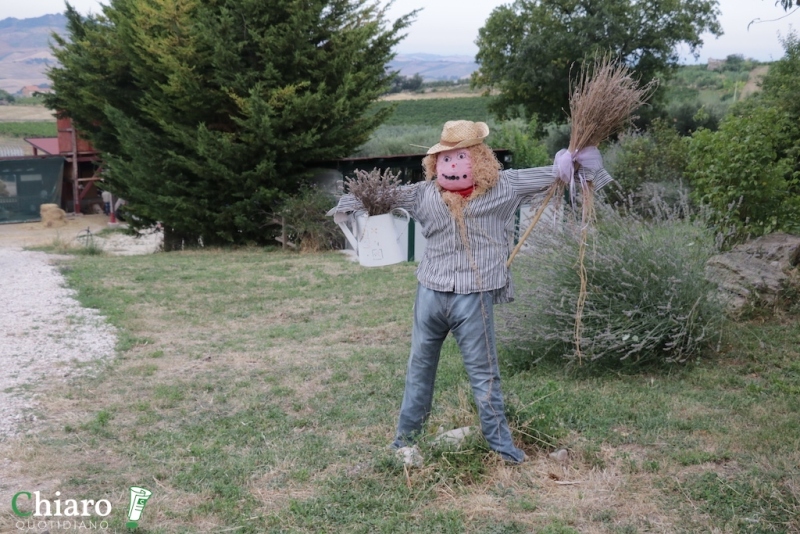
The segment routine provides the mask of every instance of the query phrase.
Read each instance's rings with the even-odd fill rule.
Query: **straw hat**
[[[489,134],[489,129],[486,123],[482,122],[475,122],[463,120],[449,121],[445,123],[439,143],[431,147],[427,152],[428,155],[458,148],[462,148],[480,144]]]

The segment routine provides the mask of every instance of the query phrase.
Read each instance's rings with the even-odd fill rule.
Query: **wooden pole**
[[[73,212],[76,214],[80,214],[80,202],[78,186],[78,161],[77,138],[76,130],[71,120],[70,124],[72,151],[72,170],[73,192]]]
[[[507,260],[506,267],[510,267],[513,260],[517,254],[535,226],[538,222],[553,196],[556,190],[560,188],[558,180],[551,185],[545,198],[533,218],[530,224]]]

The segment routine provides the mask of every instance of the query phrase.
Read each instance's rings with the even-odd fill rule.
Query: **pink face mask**
[[[444,189],[450,191],[459,191],[467,189],[473,186],[472,165],[471,157],[468,148],[461,148],[438,153],[436,166],[437,178],[437,183]]]

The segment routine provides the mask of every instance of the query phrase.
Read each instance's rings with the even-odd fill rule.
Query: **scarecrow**
[[[461,352],[478,410],[482,433],[491,448],[508,463],[517,464],[525,461],[525,453],[515,446],[505,415],[495,341],[493,305],[513,301],[511,277],[507,262],[510,252],[510,234],[515,213],[522,203],[549,188],[560,175],[572,176],[574,163],[582,180],[592,182],[596,190],[612,180],[602,167],[595,147],[583,151],[595,165],[591,167],[581,165],[581,158],[567,157],[569,171],[560,172],[557,166],[512,170],[503,170],[494,153],[484,142],[490,131],[486,123],[458,120],[445,123],[439,142],[428,150],[423,162],[426,181],[401,187],[398,206],[408,211],[418,223],[428,242],[417,271],[418,285],[413,314],[412,343],[395,439],[392,445],[410,463],[418,464],[421,458],[414,443],[431,411],[435,379],[442,345],[448,334],[452,332]],[[339,220],[362,207],[354,195],[344,195],[331,213]]]

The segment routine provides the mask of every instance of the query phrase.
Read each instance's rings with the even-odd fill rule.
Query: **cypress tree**
[[[129,220],[135,229],[162,222],[168,233],[167,249],[181,241],[190,244],[201,240],[205,245],[268,242],[272,237],[265,229],[272,206],[285,194],[297,191],[313,162],[350,155],[385,118],[390,108],[376,114],[366,113],[370,104],[390,86],[393,76],[385,67],[415,12],[388,24],[383,7],[365,0],[112,0],[100,16],[83,17],[67,6],[69,40],[59,40],[54,50],[61,64],[49,71],[55,92],[48,100],[50,108],[65,110],[103,153],[108,188],[128,201]]]

